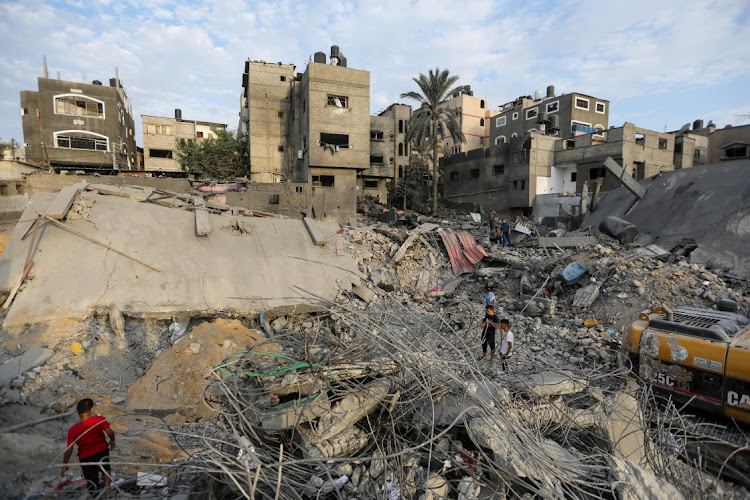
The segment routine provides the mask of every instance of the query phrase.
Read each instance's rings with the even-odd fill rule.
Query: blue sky
[[[698,118],[714,121],[718,126],[750,124],[750,2],[746,0],[704,1],[541,2],[416,0],[410,1],[281,1],[205,0],[198,2],[166,0],[70,0],[64,1],[0,0],[0,138],[22,140],[18,92],[36,89],[36,78],[42,74],[42,54],[47,56],[50,75],[73,81],[110,80],[116,67],[133,104],[139,146],[142,142],[140,114],[171,116],[175,107],[183,109],[183,117],[237,125],[242,69],[246,58],[296,64],[301,73],[311,54],[338,44],[351,67],[371,71],[371,114],[398,100],[399,93],[416,88],[410,78],[438,65],[456,74],[493,108],[553,83],[558,94],[576,91],[610,100],[610,126],[629,121],[654,130],[673,130]]]

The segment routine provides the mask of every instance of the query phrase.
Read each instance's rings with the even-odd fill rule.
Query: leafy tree
[[[426,140],[431,140],[432,147],[433,178],[432,182],[433,192],[432,209],[434,214],[437,213],[438,201],[438,136],[443,138],[449,135],[456,143],[465,142],[465,137],[460,128],[458,111],[443,105],[449,98],[455,97],[468,88],[462,85],[451,88],[460,78],[456,75],[450,75],[449,71],[437,69],[428,71],[428,75],[422,74],[412,80],[418,85],[421,92],[413,91],[402,93],[400,97],[412,99],[418,102],[420,106],[412,115],[408,123],[406,139],[420,143]]]
[[[245,142],[234,132],[214,127],[213,132],[216,136],[203,139],[199,141],[180,139],[177,144],[177,160],[184,171],[196,172],[210,178],[219,180],[230,179],[243,175],[243,159],[246,147]]]
[[[419,196],[424,173],[426,169],[426,165],[420,158],[415,156],[410,159],[410,164],[405,167],[402,178],[398,179],[397,183],[391,183],[389,196],[395,206],[397,200],[402,202],[403,210],[407,210],[407,201],[411,200],[412,209],[414,209],[415,203]]]
[[[11,142],[2,140],[2,138],[0,138],[0,158],[2,157],[5,151],[12,148],[12,146]]]

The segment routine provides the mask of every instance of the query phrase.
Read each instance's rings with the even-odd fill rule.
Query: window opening
[[[577,172],[571,172],[570,177],[570,181],[572,182],[576,182],[577,180]]]
[[[485,120],[484,119],[480,119],[480,126],[482,126],[482,128],[485,124]]]
[[[403,133],[404,131],[404,124],[403,120],[399,120],[398,129],[399,129],[399,133]]]
[[[371,153],[370,158],[370,163],[373,164],[384,164],[384,159],[383,155],[372,155]]]
[[[479,178],[480,176],[480,171],[477,167],[477,169],[471,169],[470,172],[470,178]]]
[[[378,189],[379,185],[379,184],[378,180],[364,180],[364,189]]]
[[[493,168],[493,175],[503,175],[504,173],[504,165],[494,165]]]
[[[334,175],[312,175],[312,185],[314,186],[329,187],[333,187],[335,183]]]
[[[326,147],[334,147],[336,151],[340,148],[346,149],[350,147],[349,142],[349,136],[345,134],[338,134],[324,133],[320,132],[320,140],[321,146]]]
[[[738,146],[734,147],[725,149],[726,158],[741,158],[747,156],[747,146]]]
[[[404,153],[403,143],[399,143],[398,148],[398,155],[403,157]]]
[[[172,150],[153,149],[149,149],[149,156],[155,158],[173,158],[173,154]]]
[[[480,108],[485,108],[485,102],[484,100],[480,100]]]
[[[202,138],[204,137],[204,133],[201,131],[197,131],[196,133],[196,137],[198,138]]]
[[[269,197],[269,204],[272,205],[279,205],[280,201],[280,195],[278,194],[270,194]]]
[[[99,118],[104,118],[104,107],[103,103],[67,97],[57,97],[55,100],[55,113],[60,114],[74,116],[81,116]]]
[[[383,136],[383,132],[374,130],[371,130],[370,136],[371,140],[381,141],[384,139]]]
[[[576,98],[575,101],[575,107],[579,109],[588,110],[589,108],[589,103],[588,99],[580,98]]]
[[[459,176],[458,172],[454,171],[450,173],[450,179],[451,181],[455,181],[459,179]]]
[[[667,149],[667,139],[661,138],[659,138],[658,143],[659,150],[660,149]]]
[[[340,108],[348,108],[348,97],[345,96],[329,95],[327,97],[327,106],[334,106]]]
[[[526,120],[534,118],[538,115],[538,108],[531,108],[526,111]]]

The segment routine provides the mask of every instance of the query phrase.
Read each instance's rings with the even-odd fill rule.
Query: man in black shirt
[[[487,350],[489,347],[490,355],[490,362],[494,359],[495,355],[494,351],[495,349],[495,334],[499,324],[499,318],[495,315],[493,306],[487,306],[486,310],[486,314],[483,320],[479,325],[482,330],[482,360],[486,355]]]

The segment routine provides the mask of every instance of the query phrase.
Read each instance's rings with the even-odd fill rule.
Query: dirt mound
[[[128,404],[131,409],[140,411],[145,410],[160,413],[172,413],[177,412],[188,417],[195,418],[212,416],[212,412],[202,403],[202,395],[205,384],[204,378],[210,373],[211,366],[220,363],[229,356],[265,340],[261,332],[244,327],[239,320],[216,319],[199,325],[160,355],[146,374],[131,385],[128,394]]]

